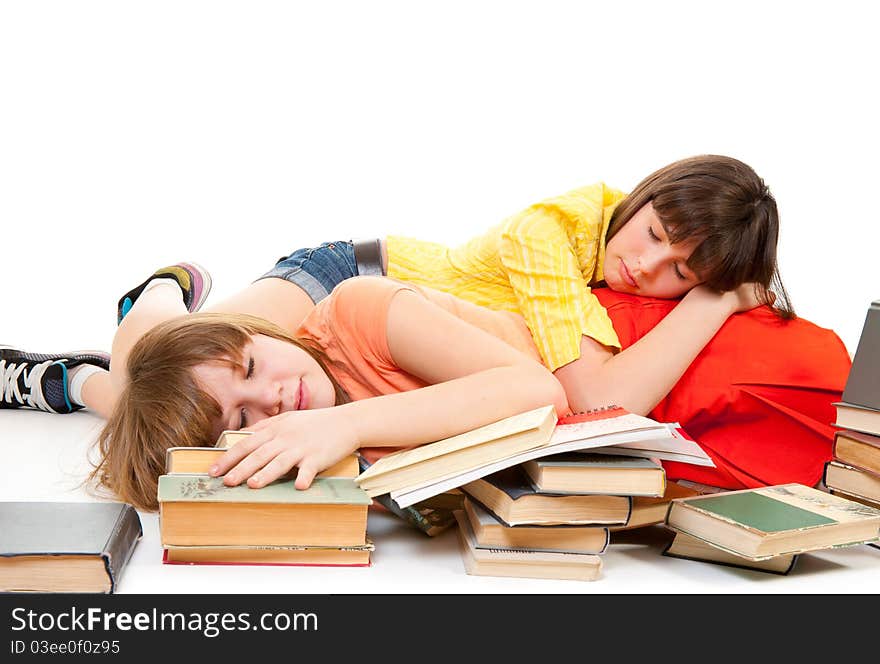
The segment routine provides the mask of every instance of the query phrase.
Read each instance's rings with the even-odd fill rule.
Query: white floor
[[[802,556],[795,570],[785,577],[660,556],[666,535],[664,529],[654,528],[614,539],[606,554],[601,579],[592,582],[476,577],[466,575],[457,548],[456,535],[451,531],[429,539],[388,514],[371,513],[368,530],[376,546],[371,568],[325,568],[162,565],[157,514],[141,513],[144,534],[118,587],[118,593],[330,593],[382,594],[387,593],[554,593],[673,593],[880,593],[880,549],[860,546]],[[0,412],[0,452],[5,464],[0,490],[1,500],[97,500],[80,485],[88,469],[87,452],[102,423],[100,419],[84,412],[62,417],[22,410]]]

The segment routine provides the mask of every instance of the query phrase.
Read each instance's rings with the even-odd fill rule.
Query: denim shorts
[[[301,287],[316,304],[327,296],[338,284],[347,279],[360,275],[352,241],[325,242],[318,247],[299,249],[287,256],[281,257],[273,268],[259,278],[274,277],[284,279]]]

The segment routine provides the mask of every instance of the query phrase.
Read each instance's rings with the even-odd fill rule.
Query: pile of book
[[[464,510],[457,513],[460,546],[466,570],[469,574],[482,575],[593,580],[600,576],[602,568],[601,556],[609,546],[611,531],[663,522],[668,502],[674,497],[691,495],[697,492],[667,481],[662,466],[652,459],[587,452],[560,454],[537,458],[478,479],[461,487],[466,495]]]
[[[669,507],[665,525],[676,533],[663,555],[785,574],[791,571],[802,552],[876,542],[880,536],[880,510],[815,488],[793,483],[745,490],[729,491],[672,500]]]
[[[354,480],[358,472],[357,458],[353,455],[320,474],[306,491],[294,489],[294,477],[285,477],[259,489],[251,489],[245,485],[225,486],[222,478],[211,477],[206,471],[232,441],[232,433],[223,432],[215,448],[178,447],[166,452],[166,473],[159,478],[158,494],[161,543],[164,549],[163,562],[170,564],[216,564],[368,566],[373,545],[366,537],[367,511],[372,501]]]
[[[712,466],[709,457],[677,427],[633,414],[619,407],[608,407],[558,420],[551,405],[508,418],[464,434],[389,455],[364,470],[356,480],[370,496],[389,500],[402,511],[460,487],[467,497],[462,509],[455,512],[466,570],[472,574],[553,578],[595,579],[602,569],[599,555],[607,549],[610,530],[663,522],[666,504],[674,497],[694,493],[677,485],[667,486],[664,470],[656,459],[665,458]]]
[[[823,481],[830,492],[876,507],[880,507],[880,301],[872,303],[869,309],[841,401],[835,404],[837,415],[835,425],[840,428],[835,434],[832,450],[833,460],[826,464]]]

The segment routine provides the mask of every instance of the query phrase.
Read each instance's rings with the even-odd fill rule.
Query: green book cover
[[[287,479],[276,481],[260,489],[249,488],[246,484],[230,487],[223,484],[223,478],[197,474],[160,475],[158,490],[158,501],[163,502],[217,502],[234,503],[287,504],[339,504],[370,505],[372,501],[363,489],[356,484],[353,478],[315,478],[308,489],[298,491],[294,486],[294,480]]]
[[[681,501],[696,509],[750,529],[768,533],[815,528],[840,523],[880,518],[880,511],[803,485],[789,484],[685,499]]]
[[[540,467],[572,467],[624,469],[658,469],[662,466],[647,458],[595,453],[562,453],[534,459],[533,462]]]

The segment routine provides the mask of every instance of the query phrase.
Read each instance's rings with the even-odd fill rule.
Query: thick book
[[[783,554],[760,560],[753,560],[739,556],[714,546],[710,543],[683,532],[676,532],[672,540],[661,553],[666,556],[684,559],[717,564],[783,575],[787,575],[794,567],[800,554]]]
[[[826,464],[823,477],[824,484],[836,493],[840,493],[860,499],[859,502],[867,502],[880,509],[880,476],[840,462],[832,460]]]
[[[609,530],[604,527],[574,525],[570,526],[534,526],[528,525],[508,526],[479,504],[466,498],[463,510],[468,518],[475,536],[477,548],[512,549],[526,549],[557,552],[600,554],[606,551],[609,541]]]
[[[115,502],[0,502],[0,592],[113,593],[142,534],[142,526],[137,512],[131,505]]]
[[[601,576],[602,560],[599,555],[575,553],[561,553],[519,549],[515,550],[479,548],[467,517],[460,511],[456,511],[455,516],[458,523],[458,534],[460,549],[466,573],[471,575],[593,581]]]
[[[666,487],[666,476],[663,467],[652,459],[606,454],[573,452],[546,456],[525,462],[522,466],[536,489],[543,492],[582,494],[602,494],[658,497],[663,495]]]
[[[880,436],[880,410],[843,401],[833,403],[836,410],[836,419],[834,423],[837,427],[848,429],[868,434]]]
[[[673,499],[699,495],[702,491],[673,481],[668,482],[663,497],[633,497],[631,513],[626,524],[610,527],[611,532],[627,530],[664,523],[669,504]]]
[[[665,522],[674,530],[684,532],[740,556],[753,559],[863,543],[878,539],[880,535],[880,510],[803,485],[793,483],[672,500]]]
[[[594,495],[548,494],[536,491],[521,468],[513,467],[486,476],[462,486],[464,492],[487,509],[508,526],[516,526],[525,524],[540,525],[623,525],[629,520],[633,498],[628,496]]]
[[[342,547],[299,546],[168,546],[163,549],[162,564],[245,565],[264,566],[268,565],[297,566],[365,567],[370,565],[370,556],[375,547],[372,542],[368,541],[365,545]]]
[[[832,448],[832,455],[838,461],[857,468],[880,475],[880,436],[875,436],[850,430],[840,430],[835,433]]]
[[[654,448],[670,444],[676,438],[675,425],[661,423],[649,418],[633,414],[620,407],[611,406],[560,419],[552,430],[548,441],[520,452],[513,452],[499,456],[493,461],[469,465],[460,465],[454,470],[423,477],[421,481],[390,488],[391,498],[401,507],[407,506],[503,469],[552,454],[615,445],[639,444],[650,443],[647,447]],[[643,450],[639,454],[644,456],[648,452]]]
[[[349,546],[365,544],[367,510],[372,501],[351,478],[316,478],[308,489],[297,491],[292,480],[279,480],[259,489],[252,489],[245,485],[225,486],[222,479],[203,475],[160,475],[158,491],[161,542],[164,546],[245,545],[270,545]]]
[[[880,410],[880,299],[870,304],[842,396],[843,402],[876,410]]]
[[[170,447],[166,451],[165,474],[207,474],[214,463],[226,452],[226,448],[186,446]],[[360,471],[358,463],[358,455],[353,454],[346,457],[329,468],[319,473],[317,477],[356,477]],[[293,468],[285,477],[295,477],[297,469]]]

